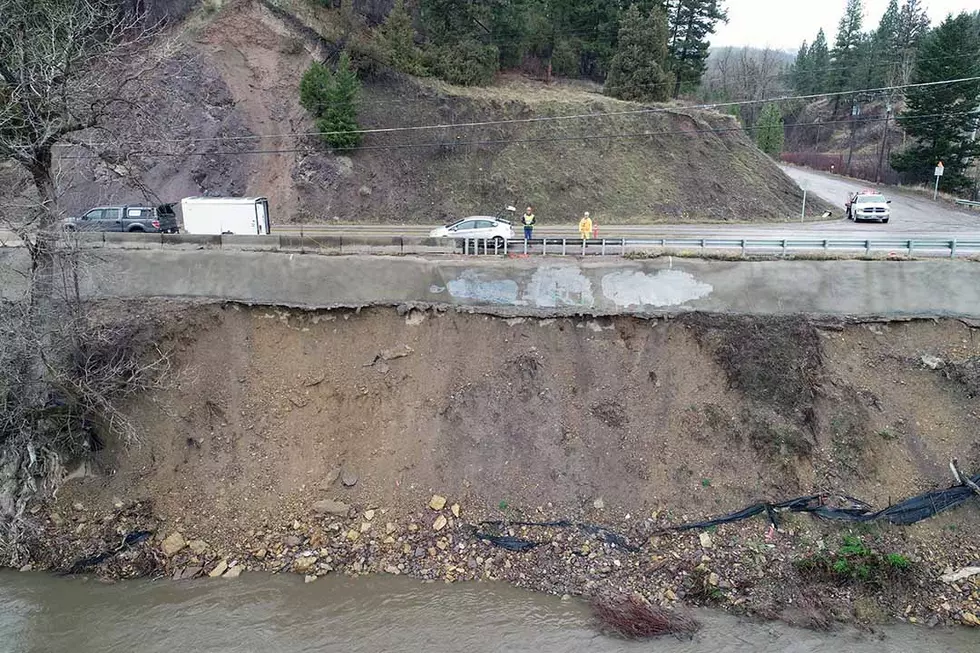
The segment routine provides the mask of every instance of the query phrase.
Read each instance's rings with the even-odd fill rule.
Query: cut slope
[[[298,80],[314,57],[322,57],[331,44],[297,18],[253,0],[227,4],[202,25],[200,14],[186,24],[183,51],[171,64],[146,81],[146,95],[162,108],[162,140],[144,148],[167,156],[133,155],[122,165],[90,161],[63,161],[63,177],[69,178],[64,207],[73,213],[99,203],[147,200],[174,201],[188,195],[248,194],[269,196],[276,223],[321,221],[438,223],[455,216],[498,211],[505,204],[533,204],[542,222],[570,222],[587,209],[602,223],[666,221],[782,220],[798,216],[803,192],[737,128],[733,118],[713,112],[661,106],[651,113],[635,113],[644,107],[604,97],[594,88],[580,84],[546,86],[519,79],[503,79],[493,88],[465,89],[390,73],[376,73],[365,80],[359,119],[365,129],[507,120],[526,121],[469,128],[442,128],[367,135],[362,149],[348,156],[332,156],[310,132],[314,125],[298,103]],[[556,121],[536,120],[560,115],[619,114]],[[807,207],[816,216],[827,207],[811,201]],[[142,184],[131,182],[130,173],[142,179]]]

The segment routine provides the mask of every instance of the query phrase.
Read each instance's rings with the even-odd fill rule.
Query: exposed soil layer
[[[305,574],[386,572],[452,580],[498,578],[549,592],[589,594],[611,585],[635,588],[656,601],[713,604],[818,627],[838,619],[871,622],[892,618],[969,624],[980,609],[978,576],[947,584],[938,579],[945,571],[980,564],[980,500],[912,527],[852,526],[788,514],[774,532],[763,517],[701,533],[663,533],[664,526],[733,511],[761,499],[778,500],[816,492],[858,497],[878,507],[952,482],[947,463],[954,455],[973,474],[980,469],[979,407],[972,386],[928,357],[956,364],[980,355],[976,331],[957,321],[822,326],[800,319],[689,317],[665,321],[618,319],[507,320],[468,314],[375,310],[311,313],[231,306],[169,309],[177,385],[129,407],[142,430],[142,445],[128,448],[110,442],[87,463],[96,475],[68,481],[50,507],[49,539],[37,549],[37,566],[66,567],[131,530],[149,529],[155,536],[120,553],[101,572],[111,576],[143,574],[151,566],[182,577],[230,569],[293,571]],[[473,538],[467,525],[485,519],[540,521],[569,519],[611,527],[642,549],[633,553],[580,529],[517,527],[498,532],[548,542],[528,552],[507,552]],[[846,535],[870,548],[867,559],[897,565],[879,574],[832,574]],[[808,567],[800,561],[813,554],[826,557]]]

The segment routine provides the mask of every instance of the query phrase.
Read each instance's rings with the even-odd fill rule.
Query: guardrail
[[[792,253],[822,253],[829,256],[870,256],[877,253],[929,257],[951,257],[980,255],[980,239],[812,238],[702,238],[688,237],[596,239],[542,238],[528,240],[476,239],[453,240],[420,237],[344,236],[297,236],[273,234],[269,236],[106,233],[72,234],[69,238],[82,247],[166,248],[170,247],[227,248],[250,251],[274,251],[331,254],[431,254],[581,256],[622,256],[634,253],[665,252],[721,253],[786,256]]]
[[[786,255],[792,252],[814,252],[846,254],[858,253],[867,256],[881,252],[928,256],[967,256],[980,253],[980,239],[868,239],[822,238],[803,239],[753,238],[749,239],[727,238],[593,239],[543,238],[542,239],[497,241],[487,239],[465,240],[461,245],[463,254],[494,255],[529,255],[533,254],[565,256],[614,255],[622,256],[654,250],[675,251],[737,251],[743,256],[753,253]]]
[[[973,207],[980,207],[980,202],[976,201],[972,201],[963,199],[957,199],[953,201],[958,204]]]

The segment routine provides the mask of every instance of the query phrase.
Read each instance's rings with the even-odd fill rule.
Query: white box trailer
[[[268,201],[265,197],[249,198],[219,197],[189,197],[181,200],[181,208],[184,231],[189,234],[209,234],[214,235],[229,234],[268,235],[270,231]]]

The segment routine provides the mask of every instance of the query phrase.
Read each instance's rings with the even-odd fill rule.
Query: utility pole
[[[889,133],[889,122],[893,108],[890,102],[886,104],[886,113],[883,132],[876,172],[875,179],[875,183],[881,183],[881,173],[883,165],[883,161],[886,151]]]
[[[852,105],[850,132],[850,140],[849,149],[845,171],[845,175],[850,176],[851,168],[851,164],[854,146],[855,132],[855,122],[860,113],[860,108],[859,103],[855,100]]]

